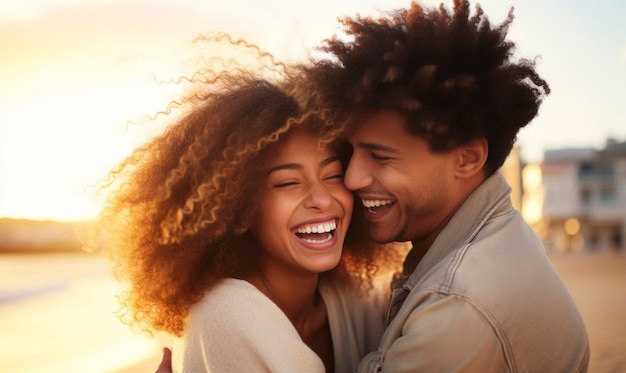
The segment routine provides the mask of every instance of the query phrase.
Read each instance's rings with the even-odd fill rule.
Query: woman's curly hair
[[[222,279],[229,277],[240,278],[255,269],[255,251],[259,248],[247,228],[253,212],[253,199],[261,177],[258,165],[269,148],[294,127],[306,126],[320,136],[320,141],[339,148],[334,124],[322,120],[315,110],[303,111],[288,92],[292,92],[286,67],[270,58],[271,66],[255,70],[238,67],[217,72],[206,68],[187,80],[198,85],[175,105],[187,108],[164,132],[138,148],[110,173],[99,189],[106,197],[97,223],[104,241],[102,252],[111,259],[115,276],[128,286],[120,296],[122,321],[148,332],[163,331],[176,335],[182,334],[190,307],[202,298],[204,293]],[[373,250],[364,229],[350,228],[341,262],[334,271],[340,277],[355,279],[360,286],[367,287],[376,272],[393,258],[394,253],[387,250]],[[257,51],[261,61],[270,55],[253,45],[228,38],[228,43]]]
[[[342,109],[344,119],[355,113],[385,109],[403,113],[407,119],[407,131],[426,140],[433,152],[445,152],[476,138],[487,138],[489,151],[485,167],[487,176],[495,172],[503,163],[514,144],[518,131],[534,118],[545,95],[550,93],[549,85],[535,73],[534,61],[513,59],[514,42],[506,40],[508,29],[513,20],[513,8],[503,24],[493,27],[478,4],[475,14],[471,16],[469,1],[455,0],[452,13],[442,4],[437,8],[427,8],[415,2],[409,8],[390,11],[377,18],[357,16],[340,20],[346,35],[328,38],[319,49],[324,57],[302,67],[307,78],[303,84],[307,84],[317,106],[319,100]]]

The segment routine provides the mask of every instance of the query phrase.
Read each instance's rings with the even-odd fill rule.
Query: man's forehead
[[[345,134],[350,139],[356,136],[360,136],[366,133],[374,133],[380,131],[386,131],[392,129],[405,135],[408,134],[405,127],[407,119],[407,117],[402,113],[395,111],[381,109],[381,110],[365,110],[356,112],[352,114],[347,124]]]

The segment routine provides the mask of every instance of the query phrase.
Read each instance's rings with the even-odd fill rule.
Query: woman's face
[[[349,225],[353,204],[353,195],[343,185],[343,167],[336,153],[329,149],[319,148],[316,135],[305,129],[295,129],[282,141],[269,151],[264,167],[265,177],[261,180],[258,203],[251,227],[252,232],[262,248],[261,265],[264,271],[275,270],[285,274],[291,272],[296,274],[324,272],[334,268],[339,261],[345,236]]]

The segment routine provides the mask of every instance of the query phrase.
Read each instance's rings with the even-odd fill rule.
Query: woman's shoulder
[[[207,291],[201,301],[192,308],[183,336],[175,340],[173,354],[173,361],[180,371],[254,371],[262,367],[268,367],[268,371],[297,371],[294,367],[317,367],[313,371],[323,371],[323,365],[315,353],[306,346],[288,319],[276,305],[253,285],[243,280],[226,279]]]
[[[245,280],[230,278],[224,278],[204,294],[202,301],[206,301],[208,300],[215,301],[225,299],[231,300],[233,296],[242,295],[255,297],[264,295],[254,286]]]
[[[201,300],[192,307],[190,312],[192,317],[195,314],[202,314],[203,316],[223,313],[227,316],[232,313],[240,309],[249,311],[252,306],[263,306],[261,309],[276,306],[253,285],[246,281],[232,278],[225,278],[205,293]]]
[[[209,330],[217,334],[221,332],[234,333],[240,332],[247,333],[251,330],[262,330],[269,325],[280,325],[286,327],[291,325],[284,313],[268,298],[253,285],[243,280],[233,279],[225,279],[205,293],[202,299],[191,308],[186,324],[186,333],[191,333]]]

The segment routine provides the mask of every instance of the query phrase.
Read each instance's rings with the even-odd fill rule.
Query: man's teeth
[[[336,222],[337,221],[334,220],[324,223],[307,225],[301,226],[297,228],[296,232],[301,234],[322,233],[328,233],[334,231],[336,228]]]
[[[383,206],[391,204],[395,201],[392,200],[362,200],[362,202],[363,206],[367,208],[371,208]]]

